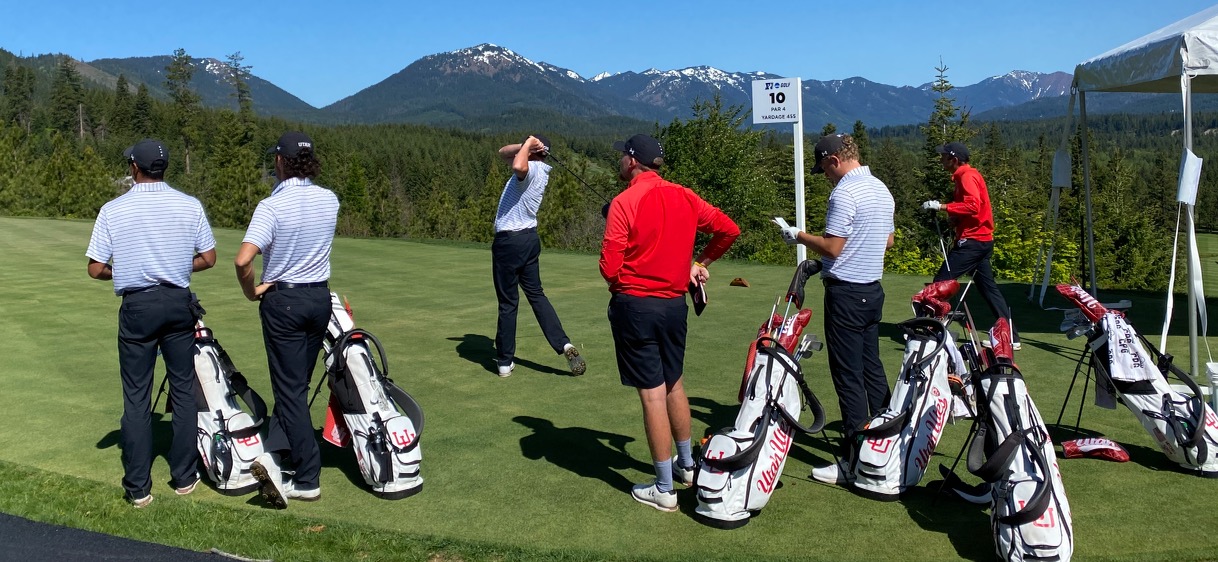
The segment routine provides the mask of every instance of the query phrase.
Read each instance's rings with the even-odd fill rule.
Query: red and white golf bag
[[[1029,395],[1022,375],[1011,359],[1010,329],[1007,320],[1000,318],[990,335],[994,343],[992,364],[974,380],[981,406],[977,419],[977,430],[968,448],[968,470],[989,484],[992,527],[998,559],[1011,562],[1052,560],[1067,562],[1073,553],[1072,514],[1066,495],[1052,440],[1036,406]]]
[[[352,446],[362,475],[374,494],[385,499],[401,499],[415,494],[422,490],[423,479],[420,474],[421,450],[419,445],[424,421],[422,410],[415,400],[389,378],[383,349],[374,335],[355,327],[349,310],[341,302],[337,294],[331,292],[332,316],[324,342],[326,373],[331,393],[323,436],[329,442],[340,447]]]
[[[198,320],[195,331],[195,398],[198,414],[198,439],[197,444],[205,474],[215,485],[218,492],[227,495],[240,495],[256,490],[259,484],[249,470],[256,457],[264,452],[264,435],[262,425],[267,413],[267,406],[261,397],[250,388],[245,378],[236,368],[209,328]],[[238,398],[245,404],[249,411],[242,410]]]
[[[694,518],[709,525],[726,529],[736,528],[747,524],[751,516],[767,505],[782,473],[796,431],[811,433],[819,432],[824,426],[824,412],[818,400],[805,383],[800,366],[794,357],[773,339],[764,336],[758,342],[753,371],[745,388],[745,397],[733,426],[712,435],[703,447],[699,465],[694,478],[698,501]],[[799,423],[802,406],[801,393],[813,415],[812,425],[805,427]]]
[[[825,419],[823,408],[806,383],[797,357],[807,357],[820,345],[812,335],[800,339],[801,332],[811,314],[811,310],[801,310],[804,282],[821,267],[819,261],[807,260],[798,267],[786,299],[798,310],[788,318],[773,313],[763,328],[763,334],[749,346],[749,363],[741,391],[742,403],[734,425],[712,435],[702,448],[694,480],[698,501],[694,516],[699,521],[718,528],[733,529],[747,524],[751,516],[766,506],[779,481],[796,431],[812,433],[822,430]],[[801,395],[813,417],[811,425],[806,427],[799,423],[802,408]],[[764,329],[770,325],[777,333]]]
[[[861,495],[884,501],[894,501],[902,493],[919,482],[925,473],[951,411],[952,394],[948,379],[949,369],[958,369],[959,356],[955,354],[954,338],[946,327],[946,317],[952,306],[944,300],[955,293],[959,286],[955,280],[949,280],[930,285],[914,297],[915,309],[930,316],[915,317],[898,325],[906,334],[906,346],[901,369],[886,409],[871,420],[859,434],[861,442],[852,462],[855,487]]]
[[[1218,479],[1218,417],[1205,401],[1200,389],[1192,377],[1175,366],[1170,355],[1161,353],[1129,324],[1120,311],[1110,311],[1077,285],[1057,284],[1058,291],[1081,309],[1086,321],[1075,328],[1075,333],[1086,334],[1088,339],[1086,354],[1095,373],[1097,398],[1103,393],[1114,393],[1135,416],[1169,459],[1187,471]],[[1188,393],[1179,392],[1168,383],[1168,373],[1172,374],[1188,388]]]

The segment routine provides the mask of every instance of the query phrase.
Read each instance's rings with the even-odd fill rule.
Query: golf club
[[[610,199],[594,188],[587,182],[563,163],[563,162],[555,157],[552,152],[547,152],[547,159],[551,160],[560,166],[574,177],[589,190],[595,194],[607,204],[610,203]]]

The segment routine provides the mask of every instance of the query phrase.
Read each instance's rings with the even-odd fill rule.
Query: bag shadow
[[[626,444],[635,441],[632,437],[580,427],[557,428],[550,420],[528,416],[515,416],[512,420],[534,431],[520,439],[521,453],[527,458],[533,460],[544,460],[586,478],[597,479],[624,493],[629,493],[634,483],[620,472],[627,470],[635,470],[648,474],[654,470],[650,463],[636,460],[625,451]]]
[[[911,488],[901,495],[900,502],[906,509],[913,521],[925,530],[946,535],[949,542],[961,558],[978,562],[993,560],[996,555],[987,504],[974,504],[945,493],[938,493],[943,480],[936,480]]]

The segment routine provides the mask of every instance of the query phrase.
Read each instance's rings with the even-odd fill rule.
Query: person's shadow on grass
[[[653,472],[653,465],[633,459],[625,450],[625,445],[635,440],[631,437],[579,427],[558,428],[550,420],[527,416],[516,416],[512,420],[530,429],[534,432],[520,439],[521,452],[527,458],[535,460],[545,460],[582,477],[599,479],[621,492],[630,492],[634,483],[619,472],[631,469],[646,473]]]
[[[491,338],[480,334],[468,333],[462,336],[446,338],[450,341],[458,342],[456,349],[458,356],[467,361],[480,365],[488,372],[498,374],[494,343]],[[569,372],[550,366],[522,359],[518,357],[513,360],[517,368],[525,368],[544,373],[565,376],[570,376]]]

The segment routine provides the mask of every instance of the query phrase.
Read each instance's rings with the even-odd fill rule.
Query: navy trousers
[[[318,489],[321,465],[320,454],[308,406],[309,385],[331,314],[329,289],[325,287],[310,288],[282,289],[264,294],[259,307],[272,387],[275,403],[268,423],[267,450],[274,452],[290,451],[286,457],[295,468],[295,486],[303,490]]]
[[[173,437],[168,457],[172,487],[184,487],[196,481],[198,416],[195,403],[193,346],[195,317],[190,305],[189,289],[161,286],[124,296],[119,311],[118,336],[118,351],[123,394],[123,415],[121,419],[122,460],[124,471],[122,484],[129,499],[139,499],[150,494],[153,445],[151,422],[151,398],[158,347],[164,360],[169,389],[169,402],[173,407],[172,423]]]
[[[565,345],[570,342],[554,309],[543,291],[539,269],[540,241],[535,228],[522,230],[499,232],[495,236],[492,246],[493,281],[498,301],[498,318],[495,342],[497,363],[501,366],[510,364],[515,359],[517,318],[519,290],[523,290],[545,337],[556,353],[561,353]]]
[[[971,275],[994,317],[1011,320],[1010,310],[995,281],[990,261],[993,251],[993,242],[962,239],[955,244],[947,255],[946,261],[934,277],[935,282],[958,278],[966,274]],[[1014,341],[1019,341],[1017,332],[1012,321],[1011,326]]]
[[[825,279],[824,313],[825,335],[831,377],[838,397],[843,420],[843,456],[847,457],[853,455],[853,444],[859,430],[874,416],[885,408],[889,400],[890,390],[879,353],[879,329],[885,297],[883,289],[879,282],[858,284]]]

